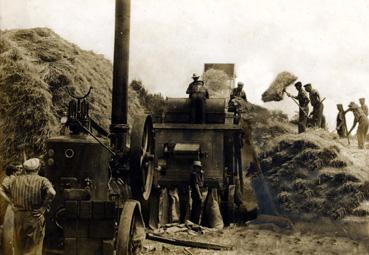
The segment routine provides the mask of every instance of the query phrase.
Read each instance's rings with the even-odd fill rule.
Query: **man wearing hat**
[[[369,121],[367,117],[361,109],[356,103],[352,102],[348,105],[349,109],[345,112],[352,111],[354,115],[354,120],[353,125],[348,134],[349,135],[353,130],[356,126],[358,122],[359,124],[357,131],[357,137],[358,145],[359,149],[364,149],[365,147],[364,146],[369,126]]]
[[[316,127],[321,128],[325,125],[323,116],[323,112],[324,106],[320,97],[320,94],[314,88],[313,90],[311,83],[304,85],[305,89],[309,94],[310,102],[313,108],[312,113],[311,111],[312,119],[312,123],[313,127]]]
[[[361,108],[363,112],[367,117],[369,113],[368,108],[368,107],[365,102],[365,98],[360,98],[359,100]]]
[[[1,195],[11,204],[14,210],[14,255],[41,255],[43,242],[45,231],[45,220],[44,215],[48,207],[54,198],[56,193],[50,181],[44,177],[37,175],[41,165],[39,158],[33,158],[23,162],[23,174],[16,176],[8,181],[2,183],[0,190]]]
[[[198,224],[200,223],[200,219],[202,211],[202,194],[201,190],[204,186],[204,178],[203,174],[204,172],[202,169],[202,165],[201,161],[197,160],[193,162],[193,170],[191,174],[190,186],[191,188],[192,207],[191,211],[190,220],[195,223]]]
[[[309,108],[309,103],[310,101],[306,93],[302,88],[302,84],[300,81],[296,82],[295,87],[298,92],[298,96],[294,96],[290,95],[287,91],[286,93],[288,96],[298,100],[299,106],[299,110],[298,129],[298,133],[302,133],[305,132],[308,118]]]
[[[194,81],[190,83],[186,91],[186,94],[189,94],[191,110],[191,122],[194,123],[203,123],[205,122],[206,100],[207,99],[209,98],[209,94],[207,89],[204,85],[203,81],[199,80],[200,76],[194,73],[192,77]]]
[[[186,91],[186,94],[189,94],[190,99],[191,98],[191,94],[195,93],[199,88],[200,87],[204,85],[204,82],[201,80],[199,80],[200,76],[195,73],[193,73],[192,78],[193,80],[189,85]]]
[[[246,103],[247,101],[247,99],[246,94],[243,89],[244,85],[244,83],[242,82],[238,82],[237,85],[237,87],[232,89],[230,96],[230,102],[233,99],[238,98],[243,99]]]

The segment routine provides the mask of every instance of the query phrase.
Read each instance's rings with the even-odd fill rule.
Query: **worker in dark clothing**
[[[246,102],[247,102],[247,98],[246,94],[243,89],[244,85],[244,83],[242,82],[238,82],[237,85],[237,87],[232,89],[230,96],[230,101],[235,98],[240,98],[244,100]]]
[[[191,180],[190,184],[191,190],[192,206],[190,220],[195,223],[199,225],[202,212],[202,201],[203,199],[201,190],[204,186],[204,178],[201,161],[194,161],[193,164],[193,170],[191,174]]]
[[[243,90],[243,86],[244,86],[243,82],[238,82],[237,85],[237,87],[232,89],[230,96],[230,98],[228,104],[228,111],[231,112],[238,113],[236,112],[240,109],[242,102],[247,102],[247,98],[246,94]]]
[[[302,83],[300,82],[296,82],[295,87],[298,91],[298,95],[297,96],[293,96],[287,92],[286,93],[288,96],[298,100],[299,108],[298,131],[298,133],[302,133],[305,132],[308,118],[309,108],[309,104],[310,100],[305,92],[302,88]]]
[[[195,92],[197,90],[197,86],[201,86],[204,85],[204,82],[198,79],[201,77],[195,73],[194,73],[192,77],[193,80],[189,85],[186,91],[186,94],[189,94],[190,99],[191,98],[191,94]]]
[[[347,137],[347,133],[348,133],[346,121],[345,112],[342,104],[337,104],[338,114],[337,113],[336,126],[337,133],[341,139]]]
[[[48,207],[54,198],[56,193],[50,181],[45,178],[37,175],[41,165],[39,159],[35,158],[27,160],[23,164],[23,174],[4,180],[0,188],[0,193],[4,198],[12,207],[14,211],[14,255],[41,255],[42,251],[43,241],[45,233],[45,220],[44,215]]]
[[[311,84],[307,84],[303,86],[305,87],[305,89],[309,94],[310,102],[313,108],[311,113],[312,117],[312,125],[313,127],[324,128],[325,125],[323,116],[323,112],[324,106],[321,99],[319,94],[318,91],[317,91],[313,89]]]
[[[21,170],[16,164],[10,164],[8,165],[7,165],[5,169],[5,173],[7,177],[15,176],[19,174]]]
[[[187,94],[189,94],[191,110],[191,122],[194,123],[205,123],[206,117],[205,119],[206,107],[206,101],[209,97],[209,95],[208,91],[205,87],[203,81],[199,80],[199,76],[195,74],[193,74],[193,82],[190,83],[186,91]]]

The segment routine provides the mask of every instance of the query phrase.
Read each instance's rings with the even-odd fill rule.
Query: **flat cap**
[[[302,87],[302,83],[299,81],[294,84],[296,88],[297,87]]]
[[[305,84],[304,87],[309,87],[313,86],[309,83],[307,84]]]
[[[23,168],[27,171],[37,171],[40,167],[41,163],[40,165],[40,160],[37,158],[33,158],[26,160],[23,164]]]
[[[239,81],[237,84],[239,86],[244,86],[244,83]]]
[[[193,162],[193,166],[203,167],[202,166],[202,165],[201,161],[197,160]]]
[[[357,104],[354,102],[349,102],[351,103],[347,106],[352,109],[356,109],[359,108]]]
[[[198,74],[194,73],[193,72],[192,78],[199,78],[200,76]]]

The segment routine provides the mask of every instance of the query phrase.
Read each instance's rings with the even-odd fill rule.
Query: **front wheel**
[[[116,255],[135,255],[140,253],[142,246],[142,242],[145,238],[146,234],[144,224],[142,218],[140,207],[138,201],[132,200],[127,200],[124,204],[119,223],[116,244]]]

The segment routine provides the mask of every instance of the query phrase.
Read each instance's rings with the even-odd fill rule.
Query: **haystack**
[[[275,200],[282,213],[297,219],[308,219],[326,217],[334,220],[352,216],[363,217],[369,217],[369,208],[366,202],[369,198],[369,173],[367,169],[367,155],[365,151],[347,147],[347,140],[340,140],[337,135],[321,129],[316,130],[310,129],[305,133],[297,134],[297,127],[288,121],[287,116],[281,112],[271,111],[256,105],[251,105],[243,115],[246,124],[245,129],[252,129],[253,143],[258,151],[262,170],[269,184]]]
[[[82,50],[77,46],[63,39],[51,30],[46,28],[36,28],[34,29],[0,31],[0,169],[9,162],[22,161],[22,150],[29,157],[42,155],[45,148],[45,141],[49,136],[58,134],[60,118],[66,110],[70,98],[67,92],[67,88],[76,95],[81,95],[87,92],[89,87],[93,87],[89,100],[91,107],[91,117],[107,130],[110,122],[111,106],[112,63],[102,56],[89,51]],[[133,116],[144,111],[136,94],[133,90],[129,88],[129,114],[128,119],[130,123]]]
[[[369,192],[368,177],[365,173],[365,169],[352,160],[351,156],[345,152],[345,147],[336,136],[329,133],[323,130],[310,130],[304,134],[286,134],[278,136],[268,143],[264,152],[260,155],[262,168],[264,173],[267,178],[284,213],[297,218],[305,217],[327,217],[333,219],[340,219],[350,215],[361,216],[365,216],[369,215],[369,210],[365,210],[361,205],[365,200],[369,198]]]
[[[0,154],[4,163],[20,160],[19,156],[24,147],[28,156],[38,156],[43,152],[46,138],[53,134],[57,134],[59,129],[59,120],[66,110],[70,98],[67,92],[67,88],[78,96],[87,92],[90,87],[94,87],[89,99],[91,106],[91,116],[107,130],[109,124],[111,104],[112,64],[102,56],[89,51],[82,50],[77,46],[66,41],[49,29],[45,28],[1,31],[0,42],[0,105],[1,135]],[[129,114],[129,122],[136,113],[143,111],[135,92],[130,89],[129,94],[130,105]]]

